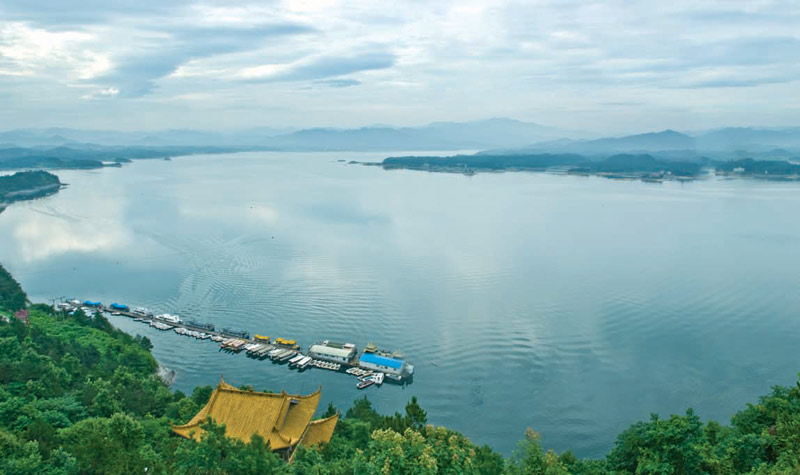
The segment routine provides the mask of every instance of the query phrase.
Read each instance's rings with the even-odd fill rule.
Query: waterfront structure
[[[339,343],[325,340],[320,343],[315,344],[310,347],[308,355],[313,358],[338,363],[350,363],[356,355],[357,351],[356,347],[351,343]]]
[[[414,367],[403,360],[393,357],[372,352],[365,351],[359,359],[359,367],[379,372],[385,373],[387,377],[396,380],[408,379],[413,375]]]
[[[269,442],[272,450],[281,452],[290,459],[298,445],[309,447],[316,444],[330,442],[339,414],[323,419],[311,421],[319,403],[321,388],[307,396],[291,395],[283,391],[279,393],[271,393],[237,389],[221,379],[206,405],[187,424],[172,427],[173,432],[183,437],[199,440],[203,432],[201,425],[209,416],[216,424],[224,424],[226,428],[226,436],[238,439],[248,443],[254,434],[260,435],[264,440]]]

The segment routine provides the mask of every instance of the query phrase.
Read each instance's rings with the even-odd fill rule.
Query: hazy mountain
[[[726,128],[706,132],[697,136],[697,142],[698,148],[709,150],[732,150],[741,149],[759,151],[769,151],[782,148],[789,148],[800,149],[800,127],[779,129],[761,129],[749,128]]]
[[[702,162],[708,159],[725,160],[740,159],[748,157],[762,159],[796,159],[800,154],[800,128],[783,129],[727,128],[690,135],[670,130],[664,131],[590,140],[576,140],[564,139],[541,142],[526,147],[495,150],[487,150],[485,154],[577,153],[599,158],[612,154],[649,153],[661,159],[679,161]]]
[[[251,148],[273,148],[287,150],[364,150],[481,149],[499,147],[518,147],[564,135],[554,128],[508,119],[490,119],[463,123],[447,122],[433,123],[425,126],[400,128],[385,126],[366,127],[354,129],[315,128],[295,131],[286,129],[260,128],[223,132],[175,129],[162,131],[130,132],[68,129],[64,128],[36,129],[25,129],[0,132],[0,143],[26,147],[89,144],[127,146],[217,146]]]
[[[501,118],[467,122],[439,122],[417,127],[375,126],[351,129],[319,128],[296,130],[269,128],[255,128],[233,131],[209,131],[178,129],[158,131],[113,131],[61,128],[12,130],[0,133],[0,148],[19,147],[46,147],[50,149],[61,146],[84,150],[100,150],[105,153],[108,146],[139,147],[216,147],[244,149],[360,151],[365,150],[484,150],[489,154],[574,153],[596,158],[623,153],[651,153],[663,159],[699,161],[707,157],[717,159],[765,158],[770,159],[793,159],[800,155],[800,128],[769,129],[749,128],[728,128],[688,134],[670,130],[588,140],[565,138],[565,131],[533,123]]]
[[[418,127],[395,128],[389,127],[367,127],[355,129],[338,129],[322,128],[301,130],[293,133],[272,138],[268,142],[275,148],[297,150],[417,150],[478,149],[498,147],[517,147],[560,136],[556,129],[535,124],[509,119],[490,119],[463,123],[440,122]]]
[[[213,131],[174,129],[158,131],[138,131],[86,130],[63,128],[33,129],[20,129],[0,132],[0,143],[26,147],[68,145],[85,147],[91,145],[114,146],[209,146],[266,147],[271,137],[292,132],[294,129],[286,128],[281,129],[264,127],[230,131]]]
[[[591,140],[573,140],[565,139],[536,143],[531,146],[516,150],[503,150],[504,153],[554,152],[563,153],[580,153],[590,155],[605,155],[617,153],[666,151],[679,150],[693,150],[695,146],[695,138],[672,130],[660,131],[619,137],[603,138]]]

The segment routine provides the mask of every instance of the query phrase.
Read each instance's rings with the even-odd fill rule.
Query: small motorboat
[[[380,386],[383,383],[384,379],[384,373],[379,372],[374,374],[369,377],[370,380],[374,381],[374,383]]]
[[[360,389],[364,389],[376,383],[371,379],[366,379],[368,380],[361,381],[357,384],[357,388]]]

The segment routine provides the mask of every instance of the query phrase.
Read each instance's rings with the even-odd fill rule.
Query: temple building
[[[323,419],[311,421],[320,400],[320,389],[307,396],[290,395],[283,391],[279,393],[271,393],[237,389],[221,380],[208,402],[187,424],[172,427],[173,431],[183,437],[199,440],[204,430],[200,426],[209,416],[216,424],[225,424],[227,437],[236,438],[248,443],[253,434],[259,434],[265,441],[269,441],[272,451],[282,451],[289,459],[293,456],[295,448],[299,445],[309,447],[316,444],[329,442],[338,420],[339,414]]]

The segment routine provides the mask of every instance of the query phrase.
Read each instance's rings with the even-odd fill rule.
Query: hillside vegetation
[[[24,171],[15,173],[12,175],[0,176],[0,202],[13,200],[18,197],[28,196],[28,194],[36,194],[38,190],[44,191],[56,189],[60,186],[60,181],[57,176],[47,172],[41,171]]]
[[[26,302],[23,290],[0,265],[0,312],[5,316],[0,324],[0,474],[117,474],[140,473],[243,474],[269,473],[300,474],[424,473],[590,474],[621,473],[666,474],[798,473],[800,469],[800,384],[773,388],[772,392],[733,416],[729,427],[713,422],[703,423],[694,412],[638,422],[619,435],[612,451],[602,460],[578,459],[569,452],[542,451],[536,432],[528,431],[513,456],[506,459],[486,446],[478,447],[456,431],[427,424],[428,415],[413,398],[401,414],[379,415],[366,398],[357,399],[341,420],[329,445],[300,451],[291,465],[284,463],[257,435],[247,444],[224,437],[224,427],[208,423],[204,437],[199,443],[172,435],[169,423],[186,423],[207,401],[213,389],[209,386],[195,388],[191,395],[171,391],[155,374],[157,367],[147,338],[131,336],[116,329],[101,315],[61,315],[41,303],[30,306],[30,328],[9,315]],[[329,406],[328,415],[337,410]]]

